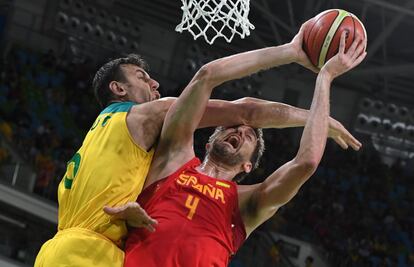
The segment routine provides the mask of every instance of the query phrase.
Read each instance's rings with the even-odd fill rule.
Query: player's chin
[[[219,157],[224,158],[230,157],[234,155],[236,151],[235,150],[232,146],[232,145],[227,142],[218,142],[213,145],[213,149]]]

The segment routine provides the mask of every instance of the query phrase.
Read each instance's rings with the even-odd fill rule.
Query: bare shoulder
[[[176,99],[177,98],[171,97],[163,97],[165,98],[160,98],[160,99],[145,103],[136,105],[133,106],[131,110],[131,114],[145,112],[145,114],[149,115],[157,113],[162,112],[166,113],[171,105]]]
[[[133,106],[129,112],[126,119],[128,128],[129,131],[136,144],[140,146],[144,149],[149,150],[155,143],[159,136],[165,116],[168,110],[171,105],[175,100],[175,98],[161,98],[161,99],[146,103]]]

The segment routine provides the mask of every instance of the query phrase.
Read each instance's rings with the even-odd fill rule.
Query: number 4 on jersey
[[[199,198],[194,196],[190,194],[189,194],[185,203],[185,208],[186,206],[189,210],[189,212],[187,216],[188,219],[192,220],[193,216],[195,213],[200,199]]]

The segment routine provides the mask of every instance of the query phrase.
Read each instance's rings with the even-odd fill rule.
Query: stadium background
[[[220,40],[210,47],[202,40],[195,41],[187,34],[177,34],[174,29],[181,19],[180,2],[176,0],[95,0],[91,1],[1,0],[0,8],[0,266],[32,266],[41,244],[55,233],[57,217],[56,188],[64,172],[66,162],[77,149],[99,110],[91,90],[91,78],[100,64],[111,58],[133,52],[141,54],[150,62],[152,76],[160,82],[162,96],[177,96],[199,67],[210,60],[234,53],[289,42],[303,21],[326,9],[341,8],[353,12],[364,22],[368,33],[368,57],[358,68],[335,81],[332,91],[331,110],[333,115],[363,141],[364,147],[361,152],[343,151],[330,140],[322,163],[317,172],[294,199],[251,236],[234,259],[231,266],[414,266],[413,163],[414,151],[414,39],[412,32],[414,21],[414,1],[348,0],[271,1],[267,0],[251,0],[250,20],[256,27],[251,36],[243,40],[237,37],[230,43]],[[315,76],[297,65],[289,65],[225,84],[215,91],[214,97],[228,99],[253,96],[282,102],[309,109]],[[256,183],[295,154],[301,133],[299,129],[265,130],[267,148],[261,166],[245,183]],[[211,130],[197,132],[197,154],[203,156],[202,146]]]

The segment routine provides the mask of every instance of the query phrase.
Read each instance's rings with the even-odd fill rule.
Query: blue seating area
[[[83,134],[94,118],[93,111],[97,110],[96,105],[89,105],[94,96],[87,86],[93,72],[88,70],[85,63],[74,63],[61,58],[57,59],[52,50],[40,53],[16,46],[11,48],[1,63],[0,90],[0,116],[10,130],[8,134],[11,141],[16,147],[22,157],[32,164],[37,173],[37,181],[34,189],[35,193],[52,200],[56,198],[56,186],[65,168],[65,163],[80,145]]]

